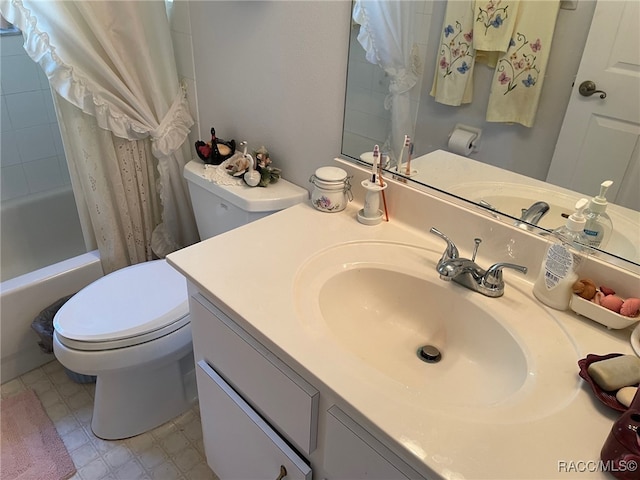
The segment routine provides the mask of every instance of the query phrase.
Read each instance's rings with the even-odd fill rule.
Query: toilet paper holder
[[[479,151],[479,147],[480,141],[482,134],[482,129],[462,124],[458,123],[450,133],[448,137],[448,141],[456,130],[461,130],[475,134],[475,138],[471,139],[471,153]]]

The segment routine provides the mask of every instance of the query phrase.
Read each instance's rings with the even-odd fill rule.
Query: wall
[[[0,36],[0,62],[2,91],[0,96],[1,108],[0,128],[2,200],[4,201],[39,193],[63,186],[70,186],[70,180],[48,81],[42,71],[28,56],[22,47],[23,42],[22,35]]]
[[[199,116],[199,135],[204,141],[210,138],[209,129],[214,126],[219,137],[226,139],[248,140],[250,148],[267,147],[276,167],[282,168],[284,178],[306,188],[310,187],[308,180],[316,168],[330,163],[341,151],[342,124],[349,35],[350,1],[300,1],[188,1]],[[186,48],[176,48],[177,59],[186,53]]]
[[[73,192],[70,186],[51,190],[40,194],[32,194],[16,200],[4,201],[0,210],[0,281],[4,281],[87,252],[82,233]]]
[[[193,90],[194,108],[200,123],[193,131],[198,138],[209,140],[209,128],[214,125],[220,138],[249,141],[251,147],[265,146],[270,150],[276,166],[283,168],[284,177],[307,188],[309,175],[341,151],[342,129],[349,36],[351,2],[345,0],[333,2],[314,1],[214,2],[192,0],[188,2],[188,15],[180,14],[181,23],[189,25],[173,32],[178,63],[193,71],[180,71],[181,75],[189,77]],[[432,82],[436,50],[426,46],[420,110],[416,134],[416,155],[446,147],[447,136],[455,124],[460,122],[483,128],[483,147],[473,158],[540,179],[545,179],[595,5],[594,1],[582,0],[575,10],[560,10],[553,42],[553,48],[535,127],[531,129],[516,125],[491,124],[484,121],[491,72],[476,71],[476,100],[469,106],[457,108],[436,104],[428,94]],[[425,3],[420,22],[427,25],[428,43],[437,45],[446,2],[434,1]],[[373,73],[372,82],[382,80]],[[192,51],[187,39],[192,39]]]
[[[198,114],[198,107],[192,44],[191,25],[189,14],[189,0],[167,0],[166,2],[177,69],[180,79],[186,87],[189,105],[196,124],[192,127],[187,148],[190,156],[195,154],[192,146],[200,137],[199,133]]]
[[[0,241],[0,272],[2,281],[86,252],[85,246],[74,198],[49,84],[42,70],[23,50],[23,38],[21,34],[0,35],[1,104],[0,137],[1,180]]]

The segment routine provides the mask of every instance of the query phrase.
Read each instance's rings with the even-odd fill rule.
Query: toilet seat
[[[127,267],[105,276],[84,288],[63,305],[54,318],[54,330],[61,344],[76,350],[106,350],[126,347],[148,342],[174,332],[190,322],[186,279],[163,260],[156,260]]]

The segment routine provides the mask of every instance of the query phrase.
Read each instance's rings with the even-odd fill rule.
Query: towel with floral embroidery
[[[529,127],[533,126],[541,93],[559,6],[559,0],[554,1],[536,2],[524,1],[520,2],[514,33],[506,53],[498,60],[493,78],[486,117],[488,122],[513,122]]]
[[[448,1],[444,21],[433,84],[430,94],[439,103],[454,106],[472,102],[473,84],[473,74],[475,63],[483,63],[495,68],[487,110],[486,121],[493,122],[519,123],[530,128],[533,124],[537,110],[559,6],[559,0],[534,1],[530,0],[507,1],[495,0],[456,0]],[[486,38],[482,42],[476,37],[486,34],[495,44],[489,46]],[[508,39],[506,53],[502,44],[503,36]],[[489,50],[478,49],[478,44]]]
[[[434,97],[437,102],[457,107],[463,103],[471,103],[473,94],[473,69],[475,62],[475,52],[472,45],[473,39],[474,7],[473,0],[455,1],[447,3],[443,32],[442,32],[437,66],[434,75],[434,79],[430,95]]]
[[[519,0],[476,0],[474,7],[474,27],[473,46],[477,51],[494,52],[506,52],[509,46],[512,37],[519,5]],[[476,59],[480,62],[480,57]]]

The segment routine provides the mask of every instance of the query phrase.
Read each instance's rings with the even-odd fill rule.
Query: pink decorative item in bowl
[[[573,311],[581,315],[597,322],[605,326],[610,329],[622,329],[630,326],[640,321],[640,317],[634,317],[624,316],[575,294],[571,296],[570,307]]]

